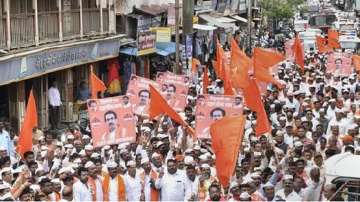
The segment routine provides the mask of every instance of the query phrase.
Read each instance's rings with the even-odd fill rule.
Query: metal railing
[[[80,37],[80,10],[71,10],[69,11],[64,11],[62,14],[63,24],[63,36],[65,40],[75,38]]]
[[[50,12],[39,12],[38,18],[39,34],[39,42],[41,43],[45,43],[57,41],[59,40],[59,27],[58,12],[54,11]]]
[[[0,49],[6,49],[6,42],[7,44],[6,37],[6,18],[4,15],[0,20]]]
[[[16,15],[11,15],[10,18],[11,48],[16,48],[27,47],[35,45],[34,14],[28,14],[26,15],[22,14],[18,14]]]
[[[84,35],[95,35],[100,34],[100,10],[97,8],[86,8],[88,9],[83,9],[83,29]]]

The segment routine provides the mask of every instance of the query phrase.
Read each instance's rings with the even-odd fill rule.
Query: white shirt
[[[284,189],[280,189],[282,190],[277,191],[275,195],[276,198],[276,196],[280,197],[286,201],[302,201],[302,199],[297,193],[293,191],[287,196],[285,196]]]
[[[109,184],[109,201],[119,201],[118,198],[118,180],[117,182],[118,177],[117,176],[113,178],[110,177]]]
[[[185,184],[186,188],[185,186],[185,200],[187,200],[193,195],[197,195],[198,193],[199,181],[198,176],[197,178],[196,176],[194,181],[192,181],[187,177],[186,176]]]
[[[180,172],[177,171],[175,174],[171,174],[167,173],[161,178],[157,179],[155,185],[157,189],[161,189],[161,201],[184,201],[185,197],[185,180],[186,176],[185,176]]]
[[[124,177],[127,200],[128,201],[140,201],[140,199],[142,188],[141,180],[139,176],[137,174],[134,179],[133,177],[132,177],[127,173]]]
[[[103,195],[102,184],[102,180],[100,176],[99,176],[93,181],[95,181],[96,189],[96,200],[99,201],[103,201]]]
[[[84,184],[83,184],[80,180],[73,184],[73,189],[74,201],[93,201],[91,192],[90,187]]]
[[[61,104],[61,100],[60,93],[58,89],[58,88],[51,87],[50,89],[49,87],[48,94],[49,102],[51,106],[60,106]]]

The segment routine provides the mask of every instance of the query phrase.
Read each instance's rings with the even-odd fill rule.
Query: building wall
[[[174,4],[175,2],[175,0],[115,0],[116,2],[116,13],[119,14],[125,14],[125,15],[130,13],[133,11],[133,7],[139,7],[142,5],[149,5],[154,4],[152,5],[170,4]],[[179,0],[181,5],[182,1],[182,0]]]

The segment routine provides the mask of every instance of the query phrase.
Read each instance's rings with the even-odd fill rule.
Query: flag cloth
[[[150,93],[151,99],[150,98],[149,117],[151,119],[153,119],[159,115],[164,114],[168,115],[170,118],[179,124],[186,127],[193,136],[195,131],[181,118],[181,116],[172,108],[171,108],[164,98],[161,95],[153,86],[149,84],[150,89]]]
[[[206,65],[204,68],[203,81],[203,94],[206,94],[207,92],[207,88],[209,85],[208,69]]]
[[[244,88],[248,86],[250,84],[248,72],[251,65],[251,59],[242,51],[240,49],[237,43],[234,39],[231,39],[231,53],[230,74],[230,80],[234,88]]]
[[[196,73],[199,65],[200,67],[201,65],[200,61],[196,58],[192,58],[192,64],[191,69],[192,67],[192,73]]]
[[[216,44],[216,62],[214,67],[215,71],[215,72],[218,78],[221,78],[219,79],[224,80],[223,77],[223,69],[222,71],[223,65],[223,61],[224,63],[223,59],[225,54],[223,49],[219,41],[217,39]]]
[[[91,98],[93,99],[97,99],[97,95],[99,91],[102,92],[103,92],[107,89],[105,85],[102,80],[97,77],[95,73],[93,73],[92,66],[91,67],[90,79],[91,91]]]
[[[328,32],[328,46],[335,49],[339,49],[340,47],[340,45],[338,39],[339,41],[339,33],[335,30],[329,29]]]
[[[303,45],[302,45],[299,37],[297,36],[296,36],[293,48],[293,50],[295,58],[295,64],[299,65],[301,70],[304,71],[304,52]]]
[[[255,77],[256,77],[258,81],[262,81],[267,83],[271,83],[277,86],[279,87],[277,88],[282,88],[282,84],[275,79],[273,77],[270,73],[269,70],[271,67],[277,64],[285,59],[283,55],[275,51],[261,48],[254,48],[253,60],[254,70]]]
[[[229,65],[228,65],[224,63],[223,64],[223,77],[224,81],[223,79],[224,89],[224,95],[234,95],[233,89],[231,84],[230,77],[230,69]]]
[[[220,120],[213,123],[210,128],[210,131],[212,143],[212,148],[215,154],[216,158],[215,164],[216,166],[217,176],[221,184],[224,188],[229,186],[229,182],[232,175],[233,176],[237,160],[243,137],[245,120],[244,116],[238,116],[236,117],[226,117]]]
[[[117,59],[113,59],[108,61],[108,84],[107,82],[108,87],[107,89],[108,93],[113,94],[115,94],[120,93],[121,89],[119,73],[118,71],[119,67],[120,67]]]
[[[19,136],[18,145],[16,150],[23,158],[23,154],[28,151],[32,151],[32,134],[33,128],[37,126],[38,122],[37,112],[35,99],[33,94],[33,90],[31,90],[29,96],[23,123]]]
[[[353,55],[352,58],[352,62],[356,71],[360,71],[360,56],[358,55]]]
[[[326,43],[326,39],[320,36],[316,36],[316,43],[318,50],[320,53],[324,53],[332,51],[332,48],[327,45]]]
[[[250,84],[247,88],[243,89],[243,93],[246,106],[253,111],[255,111],[257,115],[257,122],[255,131],[257,136],[261,136],[260,135],[270,131],[271,130],[269,122],[261,97],[260,91],[256,81],[253,77],[251,80],[250,78]]]

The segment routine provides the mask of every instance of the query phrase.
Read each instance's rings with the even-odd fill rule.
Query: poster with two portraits
[[[169,72],[165,72],[159,75],[159,78],[155,81],[134,75],[131,76],[126,95],[108,98],[98,99],[91,99],[87,101],[90,125],[93,139],[93,147],[101,147],[105,145],[117,144],[125,142],[134,142],[136,138],[136,115],[143,116],[148,116],[150,100],[149,84],[155,87],[176,111],[182,111],[186,105],[186,97],[189,85],[189,81],[186,82],[186,76],[176,75]]]

